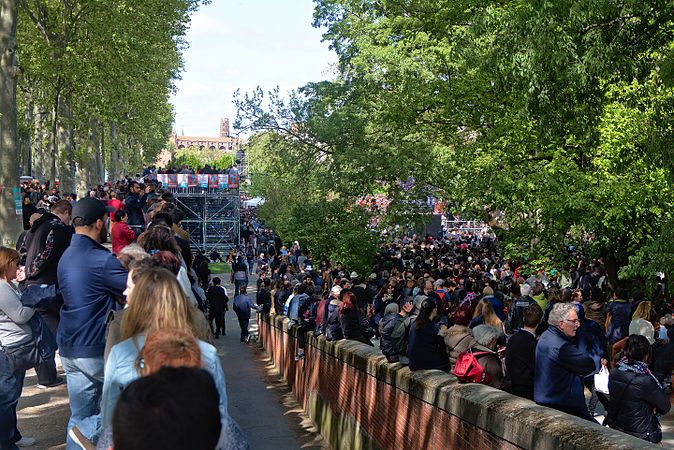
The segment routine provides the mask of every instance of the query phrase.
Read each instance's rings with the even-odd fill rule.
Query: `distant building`
[[[193,147],[198,150],[220,150],[229,153],[235,153],[239,145],[239,138],[230,136],[230,124],[228,118],[221,118],[220,123],[220,133],[219,137],[187,136],[178,136],[174,129],[170,141],[178,149]]]

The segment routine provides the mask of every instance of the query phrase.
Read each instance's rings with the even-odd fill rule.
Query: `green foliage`
[[[193,147],[181,149],[176,151],[172,160],[173,164],[187,165],[196,168],[202,167],[207,164],[218,169],[226,169],[234,164],[234,155],[225,153],[221,150],[212,150],[204,149],[200,150]]]
[[[339,58],[336,80],[310,84],[291,94],[285,103],[278,92],[272,92],[266,102],[261,91],[238,97],[239,126],[280,135],[259,144],[267,150],[279,145],[284,149],[269,159],[262,150],[257,153],[295,183],[287,186],[286,197],[303,190],[293,177],[306,176],[310,197],[350,200],[378,191],[394,199],[389,213],[396,219],[409,217],[408,199],[425,198],[424,188],[433,187],[435,195],[455,204],[458,213],[484,219],[498,225],[506,257],[527,261],[533,266],[561,267],[567,262],[563,242],[587,243],[588,252],[607,261],[611,283],[616,283],[616,268],[624,266],[633,255],[657,241],[674,214],[673,90],[674,6],[671,2],[624,2],[522,1],[316,0],[315,25],[325,27],[325,37]],[[412,191],[403,190],[400,182],[413,177],[416,182]],[[272,187],[262,183],[259,189],[265,195]]]
[[[310,250],[315,258],[327,258],[343,262],[346,266],[362,273],[369,270],[377,250],[377,233],[370,228],[371,214],[356,205],[353,197],[337,196],[335,191],[325,191],[327,184],[334,179],[324,165],[323,160],[311,161],[308,157],[315,149],[310,144],[304,144],[273,131],[253,135],[246,146],[247,159],[251,182],[250,194],[264,196],[265,202],[259,209],[259,216],[280,235],[284,242],[299,241],[302,247]]]
[[[297,240],[304,248],[308,248],[315,258],[328,258],[334,261],[341,261],[347,268],[363,273],[369,272],[377,250],[378,239],[376,233],[368,227],[370,216],[363,208],[351,205],[339,199],[320,201],[304,201],[300,198],[296,201],[287,202],[280,210],[281,214],[273,213],[279,210],[273,203],[267,202],[260,207],[259,215],[268,224],[273,227],[286,242]]]
[[[19,5],[18,50],[17,55],[20,67],[19,88],[20,118],[26,109],[34,108],[46,118],[37,127],[32,123],[20,124],[25,132],[35,129],[34,141],[51,134],[54,122],[71,130],[79,150],[73,155],[78,163],[86,166],[94,157],[87,148],[86,143],[91,132],[104,132],[104,154],[107,165],[114,168],[115,175],[137,171],[145,164],[153,162],[166,144],[173,120],[173,110],[168,98],[175,89],[174,83],[182,69],[182,51],[186,45],[184,38],[192,12],[209,0],[68,0],[20,0]],[[55,106],[58,101],[66,101],[72,109],[72,117],[66,117]],[[60,158],[60,166],[73,162]],[[91,130],[94,125],[101,130]],[[114,128],[115,135],[109,132]]]
[[[638,276],[643,278],[650,289],[655,288],[655,279],[654,275],[658,272],[663,272],[667,280],[671,280],[674,275],[674,222],[671,221],[664,224],[659,234],[651,241],[636,251],[629,259],[629,264],[620,271],[621,278],[626,279],[630,279]]]

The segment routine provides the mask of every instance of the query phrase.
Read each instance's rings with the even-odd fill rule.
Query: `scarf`
[[[660,389],[662,389],[662,386],[657,378],[653,374],[648,367],[647,364],[641,361],[635,361],[631,363],[625,358],[622,358],[618,364],[618,369],[622,371],[629,371],[637,373],[646,374],[653,378],[657,384]]]

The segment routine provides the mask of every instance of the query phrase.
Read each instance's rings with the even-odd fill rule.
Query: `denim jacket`
[[[140,377],[135,365],[137,356],[145,341],[145,336],[141,335],[134,338],[126,339],[113,347],[105,365],[104,382],[101,403],[101,418],[103,430],[110,427],[116,404],[122,392],[131,382]],[[219,406],[221,417],[224,421],[230,417],[227,411],[227,397],[224,373],[215,347],[203,341],[199,341],[203,364],[203,368],[212,375],[220,397]]]

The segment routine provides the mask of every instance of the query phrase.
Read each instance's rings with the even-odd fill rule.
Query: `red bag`
[[[488,373],[485,372],[484,367],[480,365],[477,358],[480,356],[491,354],[487,352],[472,352],[472,348],[467,351],[459,353],[453,372],[460,382],[469,383],[474,383],[491,384],[491,378]]]

